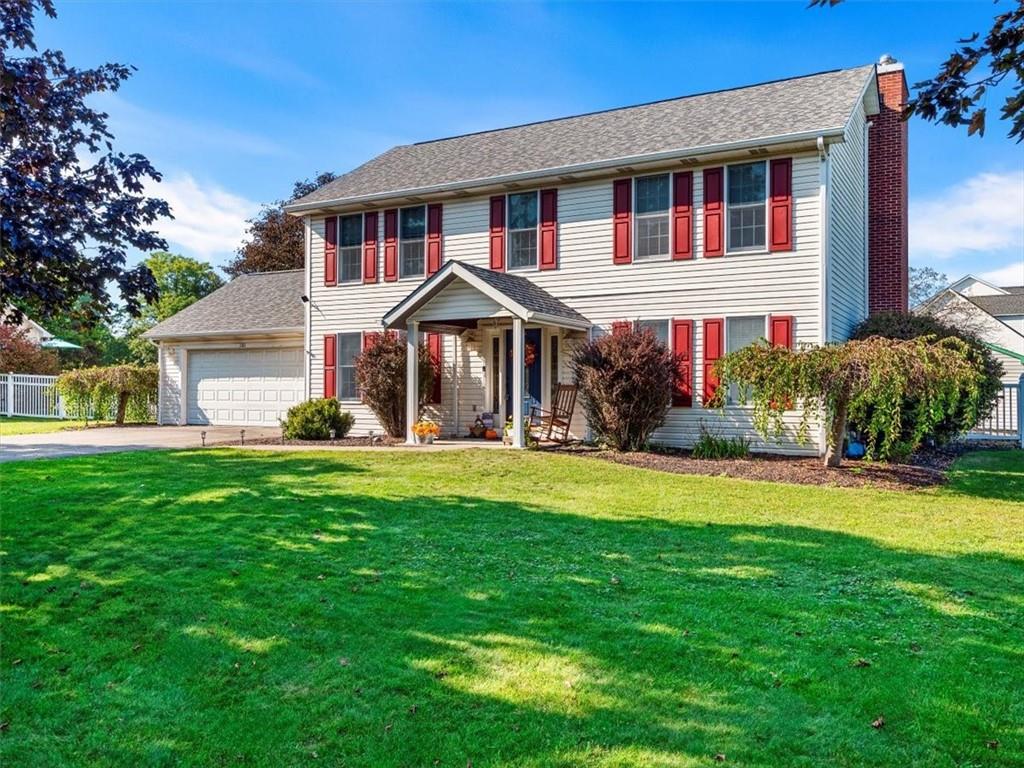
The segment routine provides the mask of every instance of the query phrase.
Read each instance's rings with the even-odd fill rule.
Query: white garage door
[[[277,426],[290,407],[300,401],[303,395],[302,347],[257,349],[190,351],[188,356],[187,421],[192,424]]]

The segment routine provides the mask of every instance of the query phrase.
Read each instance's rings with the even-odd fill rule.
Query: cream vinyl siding
[[[563,186],[558,189],[558,270],[517,270],[605,330],[616,320],[685,318],[695,321],[695,394],[702,391],[700,356],[703,318],[781,313],[794,316],[796,342],[820,342],[821,234],[819,192],[819,161],[815,152],[793,156],[794,251],[783,253],[746,253],[703,259],[702,166],[693,167],[695,258],[687,261],[655,260],[615,266],[612,261],[612,179]],[[310,388],[312,398],[323,396],[323,334],[380,329],[381,318],[420,282],[415,280],[329,287],[323,285],[323,217],[311,220],[311,327]],[[443,257],[489,267],[489,196],[444,203],[443,218]],[[464,334],[460,343],[459,430],[462,434],[474,419],[473,403],[487,411],[485,366],[489,364],[489,333],[478,330]],[[690,445],[698,434],[701,420],[723,433],[753,436],[746,410],[712,411],[698,407],[672,410],[657,440],[677,445]],[[444,336],[446,368],[440,416],[452,418],[454,336]],[[356,417],[354,435],[381,428],[371,413],[361,403],[345,403]],[[563,343],[560,365],[566,381],[571,378],[567,367],[573,342]],[[383,276],[383,215],[379,217],[379,274]],[[445,302],[471,301],[456,288]],[[573,432],[585,434],[579,404]],[[817,452],[816,445],[798,448],[790,442],[786,449]],[[448,434],[452,425],[445,423],[442,432]],[[796,414],[786,421],[795,426]]]
[[[158,351],[162,361],[160,388],[160,423],[168,425],[180,424],[182,415],[181,405],[182,399],[182,372],[181,351],[178,347],[165,343],[160,343]]]
[[[832,145],[829,150],[831,182],[829,200],[830,252],[828,258],[828,292],[830,307],[830,328],[826,329],[826,338],[830,341],[845,341],[855,326],[867,316],[868,275],[866,231],[867,204],[866,181],[866,118],[863,105],[859,105],[846,129],[844,143]]]

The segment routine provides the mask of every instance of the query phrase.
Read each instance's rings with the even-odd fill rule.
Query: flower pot
[[[427,435],[425,438],[425,443],[431,446],[434,442],[434,436],[432,435]]]

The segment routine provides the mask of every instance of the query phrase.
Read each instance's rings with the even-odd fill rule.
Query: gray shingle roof
[[[1024,314],[1024,292],[999,295],[967,296],[967,299],[986,312],[994,316],[1017,315]]]
[[[529,311],[564,319],[590,323],[585,317],[525,277],[519,275],[491,270],[464,262],[455,261],[464,268]]]
[[[863,66],[773,82],[454,137],[395,147],[290,204],[297,206],[424,189],[461,182],[532,173],[664,152],[685,152],[713,146],[843,128],[848,121],[875,67]]]
[[[284,271],[241,275],[207,296],[153,327],[144,334],[144,338],[155,339],[208,335],[244,334],[288,330],[302,331],[306,319],[301,297],[304,292],[304,270]]]

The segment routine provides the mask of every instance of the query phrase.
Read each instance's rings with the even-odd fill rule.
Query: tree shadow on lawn
[[[969,453],[950,469],[948,492],[952,494],[1009,501],[1024,502],[1024,450],[1016,449],[1001,449]]]
[[[169,465],[140,463],[131,470],[136,492],[66,501],[57,523],[30,514],[5,528],[5,658],[22,660],[7,673],[2,719],[10,723],[2,751],[7,764],[307,764],[313,755],[333,765],[635,765],[705,765],[721,752],[734,764],[1020,764],[1024,674],[1024,576],[1020,561],[982,553],[942,557],[887,548],[865,538],[791,525],[701,525],[651,517],[616,519],[580,516],[557,508],[465,495],[414,495],[347,484],[346,476],[370,482],[360,467],[335,460],[326,468],[308,457],[254,461],[231,454],[177,454]],[[182,482],[199,472],[207,479],[200,492]],[[885,728],[870,727],[883,714]]]

